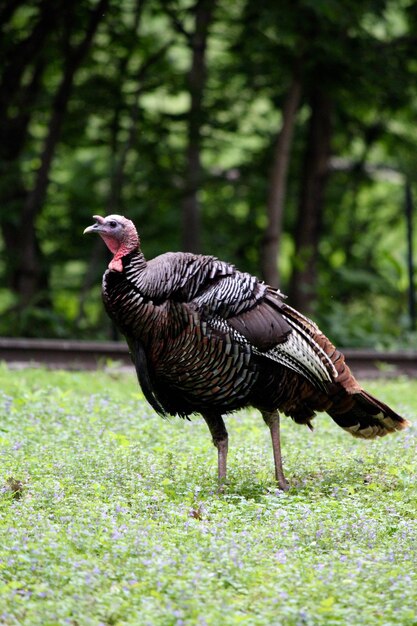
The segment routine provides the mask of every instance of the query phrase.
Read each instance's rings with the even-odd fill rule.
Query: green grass
[[[284,466],[292,487],[287,494],[278,493],[273,482],[273,465],[268,430],[256,411],[243,411],[227,418],[230,437],[229,482],[223,495],[216,494],[216,453],[203,420],[161,420],[145,403],[133,376],[99,373],[70,373],[41,370],[10,371],[0,366],[0,624],[26,626],[92,626],[271,625],[276,626],[417,624],[417,547],[416,428],[373,442],[355,440],[336,426],[326,415],[317,416],[314,434],[284,418],[282,427]],[[370,384],[366,387],[412,420],[417,412],[417,381],[400,380]]]

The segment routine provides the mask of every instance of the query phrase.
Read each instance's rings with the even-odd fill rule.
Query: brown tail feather
[[[328,411],[336,423],[356,437],[370,439],[384,436],[397,430],[401,430],[407,428],[410,424],[410,422],[396,413],[388,406],[362,389],[360,392],[352,395],[353,405],[347,411],[345,406],[342,411],[338,411],[337,405]]]

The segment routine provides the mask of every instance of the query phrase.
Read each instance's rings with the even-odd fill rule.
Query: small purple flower
[[[282,548],[275,553],[275,557],[279,563],[283,564],[286,563],[287,559],[285,552]]]

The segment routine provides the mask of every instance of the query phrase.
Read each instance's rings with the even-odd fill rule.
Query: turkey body
[[[123,272],[106,271],[103,280],[103,300],[108,313],[126,337],[146,397],[158,412],[186,416],[195,413],[217,412],[222,414],[250,405],[270,413],[278,408],[297,419],[306,414],[305,402],[309,394],[311,403],[310,418],[314,409],[323,410],[327,404],[320,387],[324,380],[330,381],[333,368],[331,361],[317,346],[313,350],[303,335],[297,339],[312,363],[291,363],[291,356],[280,350],[281,344],[289,342],[288,335],[295,334],[286,318],[292,312],[284,303],[281,295],[256,279],[213,257],[179,253],[168,253],[147,262],[141,254],[134,253],[123,258]],[[317,391],[306,377],[317,378]],[[296,370],[304,371],[303,377]]]
[[[357,437],[374,438],[407,427],[407,421],[361,388],[346,364],[343,356],[313,322],[286,304],[282,294],[249,274],[238,271],[235,267],[214,257],[184,253],[166,253],[147,262],[132,232],[128,244],[122,243],[128,230],[136,230],[131,222],[120,216],[96,217],[97,223],[85,231],[97,230],[115,255],[103,277],[103,299],[107,312],[126,338],[144,395],[158,413],[185,416],[200,412],[206,421],[218,450],[219,481],[225,479],[228,436],[222,416],[241,407],[252,406],[260,410],[271,431],[277,480],[281,488],[286,488],[281,462],[278,410],[300,423],[310,425],[316,411],[327,411],[338,425]],[[116,231],[122,234],[112,235],[109,229],[111,223]]]

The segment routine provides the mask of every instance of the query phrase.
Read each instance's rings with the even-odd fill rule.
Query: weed
[[[146,404],[133,376],[34,370],[15,372],[0,367],[0,625],[5,626],[95,626],[268,625],[303,626],[351,624],[384,625],[416,624],[417,578],[416,428],[373,442],[352,439],[324,415],[318,416],[313,434],[285,418],[282,429],[284,464],[292,489],[284,494],[276,490],[268,431],[256,411],[243,411],[227,418],[231,444],[228,484],[222,495],[216,493],[216,452],[202,419],[161,421]],[[403,379],[369,385],[369,389],[412,420],[417,408],[417,383]]]

